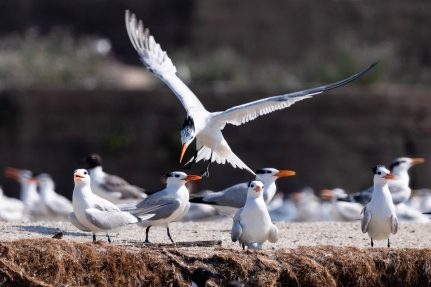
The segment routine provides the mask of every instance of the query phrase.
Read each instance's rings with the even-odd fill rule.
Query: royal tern
[[[244,250],[245,246],[251,249],[261,249],[264,242],[269,241],[273,243],[278,240],[278,229],[272,222],[266,205],[263,199],[263,182],[255,180],[250,182],[249,184],[246,203],[243,208],[239,209],[235,214],[231,232],[231,238],[233,242],[240,241]]]
[[[388,183],[388,184],[394,204],[396,205],[405,202],[409,199],[411,194],[411,190],[409,184],[410,180],[408,170],[412,167],[425,161],[423,158],[415,158],[401,157],[393,161],[390,166],[390,170],[395,177],[396,178]],[[368,203],[371,199],[373,191],[373,186],[367,189],[358,193],[352,194],[348,197],[340,200],[345,201],[356,202],[360,203],[364,205]]]
[[[196,269],[195,269],[191,277],[192,282],[191,287],[206,287],[207,285],[207,281],[211,278],[216,276],[216,274],[205,268],[200,267]]]
[[[207,160],[221,164],[229,163],[235,168],[245,169],[254,174],[252,170],[238,157],[234,154],[223,136],[222,131],[227,124],[239,126],[266,114],[289,107],[296,102],[347,84],[367,73],[375,64],[369,66],[359,73],[338,82],[307,90],[262,99],[230,108],[220,112],[209,112],[190,89],[186,86],[176,74],[177,70],[173,63],[166,53],[155,40],[146,27],[145,30],[142,21],[137,20],[135,15],[126,10],[125,17],[126,26],[129,37],[141,60],[145,67],[164,82],[176,95],[184,107],[187,113],[181,132],[182,148],[180,158],[180,164],[189,145],[196,137],[196,151],[189,163],[197,162],[201,160]]]
[[[229,216],[236,212],[240,208],[244,206],[247,199],[248,189],[248,182],[246,182],[237,184],[219,192],[213,192],[197,197],[192,197],[189,202],[208,204],[213,206],[223,214]],[[262,181],[264,185],[263,198],[267,205],[273,198],[277,189],[276,184],[276,180],[283,177],[294,176],[296,172],[289,170],[278,170],[274,168],[264,168],[256,170],[256,180]]]
[[[100,155],[96,154],[90,154],[83,160],[87,165],[87,170],[89,171],[91,179],[91,187],[94,193],[105,199],[109,200],[113,202],[119,202],[123,200],[141,200],[147,196],[144,192],[144,189],[130,184],[125,180],[118,176],[109,174],[103,171],[102,163],[102,159]]]
[[[3,190],[0,186],[0,220],[3,221],[13,221],[22,220],[24,217],[25,211],[25,207],[24,203],[20,200],[15,198],[11,198],[4,195]]]
[[[41,197],[37,190],[37,179],[35,178],[30,170],[11,168],[13,167],[7,167],[5,170],[5,176],[9,178],[13,179],[19,182],[21,187],[20,192],[20,200],[24,203],[25,207],[25,214],[33,218],[38,218],[43,217],[47,215],[47,211],[44,205]]]
[[[74,226],[81,230],[93,233],[93,241],[96,240],[95,232],[107,232],[111,230],[119,228],[126,225],[145,221],[154,215],[149,213],[164,205],[154,205],[149,208],[130,209],[127,211],[123,211],[113,203],[94,194],[91,189],[91,181],[89,173],[84,169],[77,169],[74,173],[74,180],[75,186],[73,192],[73,212],[69,214],[69,219]],[[108,241],[111,242],[109,235],[107,233]]]
[[[326,213],[322,214],[322,217],[326,216],[326,220],[337,221],[353,221],[361,219],[361,211],[363,210],[363,206],[359,203],[351,202],[340,201],[337,199],[348,197],[347,193],[341,188],[336,188],[331,190],[329,189],[321,191],[320,198],[326,201],[329,206],[329,209]],[[322,206],[326,205],[322,202]]]
[[[373,177],[374,185],[374,189],[371,200],[363,210],[363,215],[361,227],[363,233],[367,232],[371,240],[371,246],[374,246],[373,240],[383,240],[387,239],[387,246],[390,247],[390,242],[389,237],[391,233],[396,234],[398,230],[398,220],[395,212],[395,208],[388,185],[388,181],[395,179],[394,175],[382,165],[378,165],[373,168],[374,179]]]
[[[53,180],[50,175],[44,173],[36,176],[42,201],[50,217],[62,217],[67,218],[68,214],[73,211],[73,206],[71,201],[65,197],[55,192],[55,185]]]
[[[187,213],[190,207],[189,198],[189,192],[185,184],[190,181],[200,180],[202,176],[194,175],[188,175],[183,172],[176,171],[166,174],[166,188],[158,192],[152,194],[136,205],[136,208],[150,208],[156,205],[169,204],[154,211],[154,217],[138,224],[142,227],[146,227],[146,237],[145,242],[149,244],[149,231],[152,226],[162,226],[166,227],[168,236],[172,243],[175,241],[171,237],[168,224],[175,221],[181,220]],[[122,210],[129,210],[130,207],[135,209],[135,205],[131,204],[129,205],[123,205]]]

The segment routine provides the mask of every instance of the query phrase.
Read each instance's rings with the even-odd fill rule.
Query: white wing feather
[[[173,63],[167,54],[154,39],[154,37],[149,32],[148,28],[144,29],[142,22],[137,20],[135,15],[126,10],[125,19],[127,31],[133,46],[138,53],[142,62],[146,68],[161,79],[176,95],[181,102],[188,114],[192,115],[204,112],[208,113],[200,101],[188,87],[176,75],[177,70]]]
[[[213,120],[217,126],[223,129],[226,123],[232,124],[238,126],[255,119],[260,116],[289,107],[295,103],[295,102],[303,100],[332,89],[338,88],[351,82],[365,74],[376,65],[376,62],[358,73],[340,81],[326,85],[310,89],[292,93],[278,96],[270,97],[233,107],[222,112],[214,113]]]

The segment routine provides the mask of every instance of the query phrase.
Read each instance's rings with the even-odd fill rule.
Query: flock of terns
[[[375,64],[352,76],[338,82],[298,92],[266,98],[217,112],[209,112],[194,94],[176,75],[176,68],[166,53],[132,13],[126,12],[125,16],[127,32],[132,43],[145,67],[164,82],[176,95],[186,110],[187,115],[180,133],[182,145],[180,164],[188,147],[196,138],[196,151],[182,170],[190,170],[195,162],[204,160],[209,162],[205,170],[197,175],[191,175],[181,171],[174,171],[166,174],[166,187],[160,191],[147,195],[142,188],[130,184],[120,177],[108,174],[102,169],[102,158],[96,154],[88,155],[85,159],[86,169],[77,169],[73,174],[74,186],[72,202],[55,192],[54,180],[47,174],[32,175],[31,171],[6,168],[5,175],[22,183],[20,200],[5,197],[1,191],[0,207],[0,219],[7,220],[50,218],[67,218],[78,229],[92,233],[95,242],[97,233],[107,233],[108,242],[112,242],[108,232],[130,224],[137,224],[146,230],[145,242],[149,242],[149,231],[152,226],[166,226],[167,235],[174,244],[169,228],[169,223],[187,218],[192,204],[197,214],[201,209],[205,215],[223,214],[233,218],[231,241],[239,242],[243,249],[261,249],[264,242],[276,242],[280,235],[272,220],[311,220],[315,219],[350,220],[361,220],[362,232],[369,234],[372,247],[375,240],[386,240],[390,247],[389,235],[397,233],[399,220],[429,221],[422,212],[431,210],[430,193],[423,192],[423,200],[412,200],[408,171],[412,166],[425,162],[422,158],[398,158],[387,168],[381,165],[373,167],[373,186],[360,193],[350,195],[339,189],[321,191],[320,200],[311,192],[306,191],[292,195],[289,200],[279,200],[276,196],[276,180],[283,177],[295,176],[295,171],[264,168],[253,171],[232,151],[222,133],[226,124],[241,125],[269,113],[289,107],[296,102],[347,84],[367,73]],[[235,185],[218,192],[206,191],[190,195],[186,183],[199,180],[209,175],[209,166],[212,161],[221,164],[229,163],[235,168],[245,169],[254,176],[253,180]]]

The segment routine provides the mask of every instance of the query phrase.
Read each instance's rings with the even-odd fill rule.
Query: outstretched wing
[[[330,84],[310,89],[292,93],[278,96],[270,97],[230,108],[222,112],[216,113],[213,118],[215,124],[222,128],[224,127],[226,123],[232,124],[238,126],[255,119],[260,116],[289,107],[295,103],[295,102],[310,98],[315,95],[340,87],[349,83],[362,76],[375,66],[378,63],[374,63],[355,75],[340,81]]]
[[[154,39],[147,28],[144,29],[142,22],[137,20],[135,15],[126,10],[125,17],[126,26],[129,37],[135,49],[138,53],[142,62],[146,68],[165,82],[176,95],[181,102],[188,114],[192,115],[203,112],[207,112],[199,100],[189,88],[176,76],[176,68],[167,54]]]

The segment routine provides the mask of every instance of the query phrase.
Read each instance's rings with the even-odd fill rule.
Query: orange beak
[[[395,176],[391,173],[390,173],[386,175],[382,178],[389,179],[390,180],[395,179]]]
[[[332,190],[327,189],[323,189],[325,190],[322,190],[320,194],[320,198],[323,200],[331,200],[333,198],[333,194]]]
[[[420,164],[425,162],[425,159],[423,158],[413,158],[412,161],[411,165],[413,166],[414,165]]]
[[[74,179],[76,180],[80,180],[84,178],[85,177],[75,173],[74,175]]]
[[[262,188],[260,186],[256,186],[255,191],[258,192],[262,192]]]
[[[19,175],[20,171],[18,169],[10,167],[6,167],[4,173],[5,177],[17,180],[19,179]]]
[[[199,180],[203,178],[202,177],[198,175],[187,175],[187,177],[185,179],[186,182]]]
[[[280,170],[279,172],[274,175],[280,178],[280,177],[284,177],[293,176],[297,174],[293,171],[289,170]]]
[[[31,177],[28,181],[28,183],[38,183],[38,179],[34,177],[32,179]]]
[[[183,144],[182,147],[182,149],[180,157],[180,162],[181,164],[184,155],[188,147],[188,144]]]

